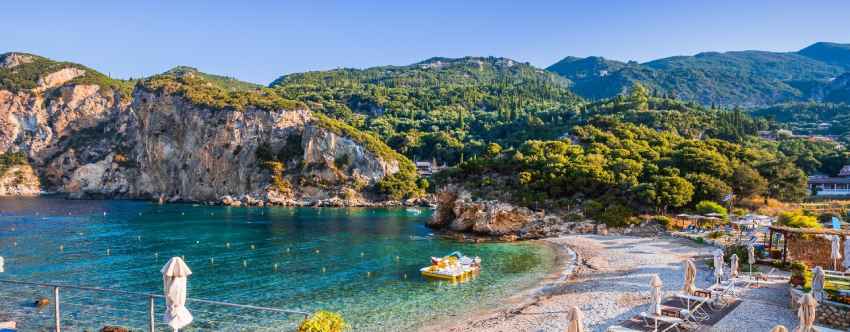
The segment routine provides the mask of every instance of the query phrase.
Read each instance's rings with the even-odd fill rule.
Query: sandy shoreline
[[[709,254],[712,248],[681,239],[667,237],[657,238],[646,238],[617,236],[573,235],[540,241],[555,250],[558,256],[554,270],[535,287],[514,295],[504,301],[497,309],[481,310],[453,317],[447,321],[425,327],[422,331],[563,331],[566,327],[566,313],[570,306],[577,305],[585,314],[585,322],[589,331],[600,331],[638,313],[643,304],[648,303],[648,281],[653,274],[658,274],[665,283],[663,289],[671,294],[682,287],[681,262],[691,257]],[[709,283],[698,279],[698,283]]]

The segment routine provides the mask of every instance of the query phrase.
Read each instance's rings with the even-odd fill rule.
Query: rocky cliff
[[[86,78],[91,74],[78,66],[63,66],[28,55],[12,53],[0,57],[0,77],[17,84],[0,84],[0,154],[23,153],[30,165],[7,171],[34,175],[12,186],[8,179],[21,176],[0,177],[0,195],[22,195],[45,191],[63,193],[76,198],[135,198],[180,201],[236,201],[249,204],[315,204],[323,200],[340,201],[342,205],[365,205],[381,199],[371,188],[385,177],[400,171],[401,164],[410,162],[403,158],[388,158],[372,151],[355,139],[331,130],[300,105],[289,104],[258,92],[237,92],[223,90],[197,73],[180,73],[139,82],[136,86],[123,90]]]

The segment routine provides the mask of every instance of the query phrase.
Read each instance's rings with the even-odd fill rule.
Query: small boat
[[[419,215],[421,212],[421,210],[414,208],[408,208],[407,207],[406,212],[416,215]]]
[[[480,270],[480,265],[481,261],[480,257],[471,257],[465,256],[459,252],[455,252],[447,256],[441,258],[431,257],[431,265],[421,268],[420,272],[423,277],[440,280],[453,281],[451,282],[463,281],[477,274]]]

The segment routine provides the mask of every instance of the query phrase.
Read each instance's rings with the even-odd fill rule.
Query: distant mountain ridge
[[[832,80],[850,70],[850,44],[826,43],[820,42],[795,52],[739,51],[721,53],[715,52],[705,52],[690,56],[675,56],[642,63],[617,61],[598,57],[577,58],[567,57],[546,69],[573,81],[572,89],[579,95],[591,99],[608,98],[624,92],[635,82],[640,82],[648,86],[655,92],[705,104],[756,106],[792,101],[821,101]]]

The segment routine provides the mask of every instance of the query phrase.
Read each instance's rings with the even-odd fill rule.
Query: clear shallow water
[[[189,297],[312,312],[319,309],[340,311],[355,330],[410,330],[429,320],[498,303],[499,298],[532,285],[547,273],[554,257],[548,249],[533,244],[461,243],[434,237],[423,224],[430,212],[414,215],[402,209],[229,208],[171,204],[161,206],[139,201],[76,201],[42,198],[30,199],[0,200],[0,255],[6,258],[4,279],[72,284],[140,292],[161,292],[162,284],[159,270],[170,256],[184,256],[193,273],[189,280]],[[147,324],[146,298],[65,290],[62,301],[64,331],[97,330],[106,323],[142,328]],[[291,329],[301,320],[301,316],[287,316],[190,302],[188,306],[197,319],[186,331],[277,331]],[[24,331],[51,324],[52,308],[38,309],[29,304],[39,296],[50,297],[51,289],[0,284],[0,318],[14,318],[26,326]],[[418,269],[427,264],[430,256],[441,256],[455,250],[483,257],[483,271],[476,280],[456,285],[425,280],[419,276]],[[157,321],[165,305],[158,301]]]

